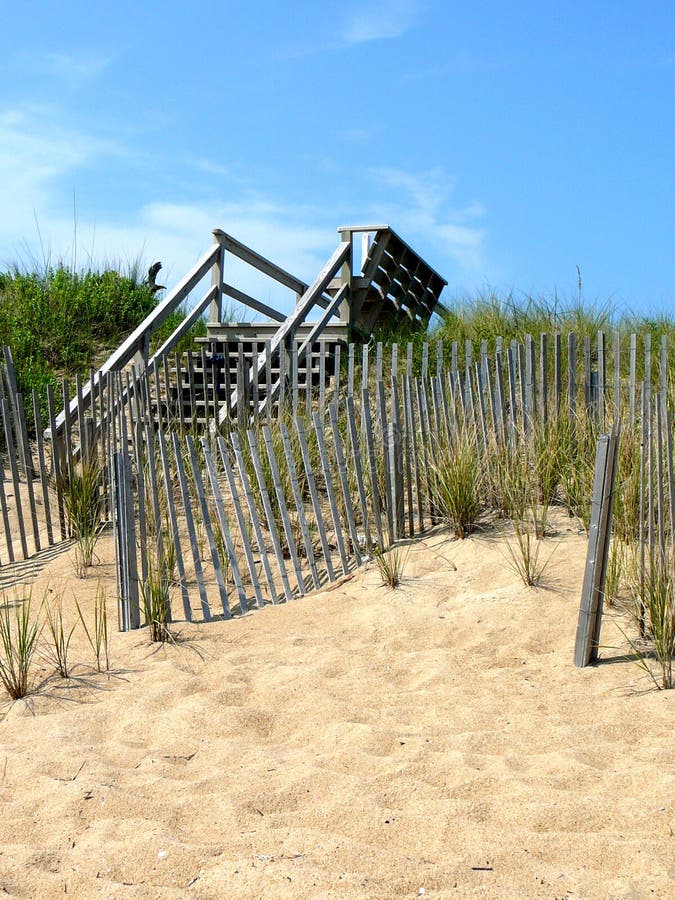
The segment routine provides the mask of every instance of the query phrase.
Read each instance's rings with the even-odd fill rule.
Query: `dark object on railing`
[[[165,290],[165,286],[156,284],[156,279],[159,272],[162,268],[162,263],[158,261],[149,266],[148,274],[144,282],[144,284],[151,288],[152,292],[155,293],[161,290]]]

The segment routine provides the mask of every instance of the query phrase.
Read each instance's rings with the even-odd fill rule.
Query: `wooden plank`
[[[525,374],[524,417],[525,434],[529,434],[534,426],[535,404],[535,390],[534,371],[535,361],[534,344],[532,336],[526,334],[525,355]]]
[[[41,543],[33,482],[35,474],[28,437],[23,398],[21,394],[17,394],[16,401],[17,433],[22,449],[20,455],[24,462],[24,466],[34,545],[36,553],[41,550]]]
[[[244,262],[298,294],[302,295],[307,289],[307,284],[286,271],[279,266],[228,234],[218,229],[214,233],[221,246]]]
[[[382,453],[385,485],[384,490],[386,501],[385,507],[387,515],[387,523],[389,542],[394,542],[394,510],[391,503],[392,494],[391,473],[388,464],[389,453],[388,436],[388,424],[385,393],[383,382],[379,380],[376,385],[376,406],[378,430],[382,445]]]
[[[43,429],[40,410],[39,398],[35,388],[32,393],[33,409],[33,414],[35,426],[39,469],[39,474],[47,535],[48,546],[54,544],[53,515],[51,505],[48,476],[45,459],[44,446]]]
[[[667,403],[668,367],[668,355],[667,338],[665,334],[661,336],[660,355],[660,393],[664,411]]]
[[[84,407],[82,390],[83,390],[81,374],[77,372],[76,377],[76,391],[75,395],[77,407],[77,411],[76,415],[80,445],[79,447],[80,455],[88,456],[88,449],[86,441],[86,434],[84,422],[85,409]]]
[[[230,527],[225,511],[225,504],[218,480],[217,469],[209,447],[207,438],[203,435],[200,439],[205,462],[207,474],[213,497],[220,530],[228,558],[229,569],[231,570],[235,587],[237,591],[240,612],[244,614],[248,612],[247,599]],[[252,567],[255,574],[255,567],[254,562]],[[262,605],[262,595],[260,599]]]
[[[272,541],[272,545],[285,595],[287,600],[293,600],[293,591],[290,583],[279,536],[279,532],[267,488],[267,484],[260,459],[260,451],[258,447],[258,440],[255,433],[251,428],[246,433],[251,454],[251,460],[258,485],[267,523],[267,529]]]
[[[319,412],[323,415],[326,397],[326,359],[325,342],[319,342]]]
[[[124,521],[125,525],[123,534],[126,545],[126,557],[128,565],[127,623],[129,628],[136,629],[140,627],[139,582],[137,558],[136,525],[132,486],[132,476],[131,461],[126,440],[120,452],[121,465],[124,473],[123,480],[123,495],[121,499],[124,510]]]
[[[267,366],[265,370],[265,404],[267,415],[267,422],[270,423],[272,419],[272,409],[273,405],[272,398],[272,360],[271,340],[266,340],[266,353],[267,357],[270,361],[270,365]],[[281,348],[279,352],[283,355],[283,348]],[[214,417],[217,419],[217,412]]]
[[[412,457],[412,465],[414,474],[415,490],[417,505],[418,529],[420,532],[424,532],[424,506],[422,486],[420,456],[418,446],[418,429],[415,414],[415,399],[416,393],[413,387],[412,379],[406,375],[406,392],[408,399],[408,416],[410,424],[410,437]]]
[[[386,463],[390,471],[390,481],[392,493],[391,500],[394,542],[403,536],[404,509],[403,504],[401,455],[402,451],[401,427],[395,422],[390,422],[388,426],[388,445],[389,455]]]
[[[182,338],[186,336],[205,310],[218,295],[218,287],[214,284],[201,299],[185,316],[171,334],[152,355],[148,362],[148,371],[157,370],[161,361],[165,360],[170,351],[175,347]]]
[[[239,340],[237,350],[236,390],[239,401],[232,408],[236,410],[237,422],[239,429],[244,431],[248,423],[249,413],[248,382],[246,361],[244,351],[243,343]]]
[[[305,513],[302,492],[300,486],[288,429],[285,423],[281,421],[280,428],[282,442],[287,468],[291,482],[291,487],[300,529],[311,574],[314,588],[318,590],[320,586],[320,579],[314,556],[313,545]]]
[[[362,460],[355,415],[354,400],[353,396],[347,396],[346,401],[347,424],[351,454],[356,478],[358,496],[362,512],[362,516],[366,554],[370,556],[372,545],[372,540],[370,526],[370,521]]]
[[[197,417],[195,379],[194,356],[192,349],[186,352],[188,386],[190,407],[190,424],[195,428]]]
[[[5,436],[5,442],[13,487],[19,535],[24,559],[29,558],[24,521],[23,506],[21,495],[19,474],[17,464],[17,454],[15,449],[10,416],[10,408],[7,399],[3,397],[0,402],[1,406],[3,425]]]
[[[305,400],[306,416],[308,419],[311,415],[312,409],[312,391],[313,383],[312,378],[313,350],[312,345],[309,345],[306,352],[305,361]]]
[[[477,395],[478,401],[477,405],[480,419],[480,429],[479,433],[481,438],[482,447],[487,451],[488,443],[488,433],[486,417],[485,400],[485,391],[482,383],[481,366],[479,363],[475,363],[475,369],[477,388]]]
[[[263,315],[267,318],[279,322],[283,322],[286,316],[272,307],[253,297],[232,285],[227,283],[223,283],[222,288],[223,294],[248,307]]]
[[[333,380],[333,396],[335,400],[339,399],[341,391],[341,345],[338,343],[333,346],[333,367],[334,371]]]
[[[420,428],[419,432],[422,446],[422,459],[423,483],[426,490],[430,518],[432,526],[438,522],[434,500],[434,490],[435,480],[431,461],[433,452],[431,444],[432,438],[429,425],[428,407],[424,382],[420,379],[415,379],[416,392],[418,404],[418,411]]]
[[[73,464],[73,451],[71,427],[71,421],[68,416],[64,422],[63,430],[65,450],[65,460],[64,475],[66,472],[70,478]],[[68,407],[69,399],[69,387],[67,379],[63,379],[62,386],[62,393],[64,408]]]
[[[578,667],[584,667],[597,658],[609,542],[617,442],[617,433],[613,430],[611,434],[601,436],[597,447],[591,505],[591,518],[588,547],[575,645],[574,664]]]
[[[224,616],[227,620],[232,617],[224,578],[213,529],[210,512],[206,498],[205,490],[192,436],[188,435],[186,439],[191,470],[201,514],[202,520],[205,530],[213,568],[217,584]]]
[[[546,428],[548,421],[548,335],[543,332],[540,335],[539,360],[539,421],[542,427]]]
[[[165,298],[150,313],[118,348],[111,354],[98,371],[100,377],[111,371],[118,371],[125,367],[139,351],[146,351],[150,335],[165,321],[167,317],[179,307],[193,289],[210,270],[219,257],[221,252],[219,245],[215,244],[205,253],[197,263]],[[52,439],[55,433],[60,433],[64,427],[66,420],[70,420],[77,413],[77,403],[76,399],[64,406],[64,410],[57,418],[55,424],[56,432],[51,434]],[[91,398],[91,384],[87,383],[83,389],[83,407],[88,408]]]
[[[568,334],[568,413],[571,421],[574,421],[576,414],[577,386],[576,372],[577,366],[577,337],[575,333]]]
[[[613,386],[614,390],[613,401],[614,408],[613,415],[613,419],[615,423],[620,421],[621,415],[621,369],[620,365],[621,343],[621,334],[617,329],[613,335]]]
[[[204,574],[189,490],[182,457],[180,437],[173,431],[171,436],[178,480],[185,516],[185,522],[192,554],[195,574],[204,622],[210,621],[212,617],[205,585]]]
[[[303,294],[293,311],[280,326],[271,340],[272,353],[276,353],[279,348],[285,345],[286,340],[305,319],[310,310],[317,304],[334,275],[346,261],[351,251],[351,245],[341,244],[332,255],[317,277],[314,283]],[[270,361],[263,352],[259,365],[260,371],[264,371],[265,366],[269,365]],[[238,394],[232,398],[233,407],[237,405]],[[310,339],[314,341],[314,337],[310,332]],[[221,421],[225,418],[221,410]]]
[[[652,377],[651,354],[651,332],[646,332],[644,336],[644,381],[647,388],[647,393],[648,401],[651,397],[652,391]]]
[[[230,439],[235,455],[240,481],[246,502],[261,561],[272,604],[278,603],[279,598],[265,544],[262,527],[256,506],[245,461],[237,433],[232,432]]]
[[[294,334],[289,343],[290,359],[291,384],[292,398],[292,413],[293,417],[297,417],[299,409],[299,381],[297,344]]]
[[[127,537],[127,514],[125,480],[125,468],[121,451],[115,451],[114,456],[113,474],[115,501],[112,506],[114,511],[113,522],[115,537],[116,578],[118,602],[118,630],[127,632],[131,627],[130,598],[130,575],[127,551],[129,544]]]
[[[314,429],[316,435],[320,459],[324,477],[324,481],[339,555],[343,574],[349,574],[349,564],[345,546],[343,533],[336,499],[335,490],[332,478],[331,467],[328,457],[323,426],[317,411],[312,414]]]
[[[407,511],[407,532],[409,536],[413,536],[415,532],[414,513],[413,484],[412,455],[412,442],[410,408],[409,379],[405,376],[401,376],[401,390],[403,401],[402,405],[403,413],[403,457],[405,492],[405,504]]]
[[[604,428],[606,408],[606,346],[605,335],[603,331],[599,331],[597,337],[598,375],[598,391],[597,404],[598,418],[601,428]]]
[[[560,413],[562,398],[562,340],[560,332],[556,332],[554,336],[554,388],[555,406],[556,418]]]
[[[593,395],[591,357],[591,344],[589,335],[584,335],[583,342],[584,376],[584,393],[586,409],[590,415],[595,399]]]
[[[279,365],[278,378],[279,388],[277,396],[277,420],[283,420],[286,408],[289,378],[290,364],[290,358],[286,346],[282,345],[279,349],[278,354],[278,367]],[[270,358],[272,358],[271,347],[270,342]]]
[[[353,342],[350,342],[348,348],[348,379],[347,390],[348,396],[353,397],[354,393],[354,376],[355,354],[355,346]]]
[[[304,578],[300,564],[299,557],[285,496],[284,495],[279,467],[274,447],[272,431],[268,426],[264,426],[262,433],[278,506],[289,552],[296,578],[298,591],[303,596],[306,592]]]
[[[136,440],[136,491],[138,512],[137,517],[139,538],[138,544],[141,560],[141,580],[144,584],[147,582],[149,569],[147,548],[148,542],[148,536],[146,510],[146,500],[147,496],[144,470],[143,447],[143,422],[139,419],[135,422]]]
[[[647,401],[647,388],[643,381],[641,388],[640,444],[639,499],[638,542],[640,564],[639,568],[640,588],[640,597],[645,597],[646,560],[645,555],[645,505],[646,493],[645,484],[647,445],[649,433],[649,428],[646,411]],[[644,638],[645,630],[645,609],[641,602],[639,608],[639,622],[640,636]]]
[[[148,476],[147,481],[149,489],[154,527],[154,540],[157,560],[163,565],[165,558],[162,531],[162,520],[157,475],[157,457],[153,427],[150,421],[146,420],[144,424],[145,432],[145,442],[147,454],[147,466]]]
[[[5,534],[9,562],[13,563],[15,559],[12,534],[13,534],[12,527],[10,522],[7,498],[4,485],[5,477],[4,461],[0,452],[0,504]]]
[[[361,391],[368,388],[369,353],[369,345],[365,343],[362,347],[362,359],[361,382]]]
[[[171,474],[169,460],[165,438],[161,431],[157,435],[167,503],[167,509],[171,531],[171,538],[175,552],[176,564],[179,575],[184,614],[187,621],[192,621],[192,615],[186,575],[177,520],[173,491],[173,480]]]
[[[334,581],[336,577],[331,557],[317,489],[315,479],[303,424],[298,416],[294,421],[303,461],[304,468],[318,532],[320,539],[328,577],[330,581]]]
[[[255,595],[257,608],[263,608],[264,600],[256,569],[252,546],[249,537],[247,525],[245,520],[234,473],[229,456],[229,452],[223,437],[219,436],[216,441],[223,469],[225,473],[239,531],[247,563],[249,574]],[[247,612],[245,604],[241,609]]]
[[[516,371],[516,350],[514,346],[515,341],[509,345],[507,358],[508,362],[509,409],[509,418],[512,441],[515,442],[517,431],[518,416],[517,411]]]
[[[663,482],[663,435],[664,421],[667,421],[667,416],[664,416],[665,400],[659,394],[656,399],[656,467],[657,471],[656,478],[657,521],[659,554],[661,565],[665,564],[666,553],[665,532],[665,500]]]
[[[259,381],[258,360],[257,344],[253,343],[250,373],[251,398],[252,414],[250,420],[257,425],[259,418],[259,408],[260,404],[259,395]],[[266,372],[272,367],[269,365],[265,369]]]
[[[637,335],[633,333],[630,335],[629,358],[629,416],[630,426],[633,427],[635,423],[636,399],[636,374],[637,352]]]
[[[675,481],[673,451],[673,416],[664,407],[665,436],[666,434],[666,463],[669,507],[670,523],[670,534],[675,536]]]
[[[495,385],[494,389],[495,403],[495,419],[498,424],[497,433],[503,439],[505,439],[506,431],[506,414],[504,390],[502,350],[497,350],[495,357]]]
[[[353,552],[357,565],[361,565],[362,559],[360,548],[347,472],[344,448],[339,429],[337,404],[331,404],[329,408],[329,414],[333,440],[333,444],[342,492],[345,514]]]

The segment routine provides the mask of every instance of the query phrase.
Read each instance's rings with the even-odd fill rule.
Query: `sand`
[[[383,586],[372,564],[326,591],[229,621],[182,627],[176,645],[150,646],[145,631],[112,635],[112,674],[91,672],[91,655],[79,631],[73,639],[74,679],[49,677],[49,665],[41,662],[40,687],[28,700],[2,704],[0,728],[0,891],[15,897],[223,898],[240,897],[672,897],[675,893],[672,692],[657,692],[636,665],[622,657],[622,637],[611,617],[603,621],[603,662],[584,671],[573,668],[573,650],[586,543],[582,534],[562,520],[544,588],[526,589],[506,563],[502,542],[489,533],[454,542],[441,529],[410,545],[404,583],[395,592]],[[34,597],[41,597],[45,584],[66,591],[66,614],[72,618],[72,590],[90,607],[97,576],[115,588],[104,540],[101,564],[85,582],[73,578],[71,552],[52,552],[29,566],[2,571],[5,590],[12,578],[32,573]]]

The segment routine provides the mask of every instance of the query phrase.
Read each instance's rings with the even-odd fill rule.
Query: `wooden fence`
[[[67,416],[60,441],[44,443],[42,430],[70,400],[68,385],[49,393],[45,423],[35,394],[29,408],[36,438],[30,441],[24,400],[17,394],[10,353],[5,351],[1,380],[2,448],[0,566],[68,538],[61,485],[85,459],[97,461],[102,473],[106,517],[115,527],[121,629],[139,625],[140,588],[158,561],[170,559],[184,618],[190,619],[239,614],[256,605],[290,599],[351,571],[376,550],[423,531],[440,519],[434,498],[433,459],[440,453],[450,453],[461,431],[470,429],[483,453],[494,442],[517,444],[562,416],[574,423],[582,414],[601,428],[620,418],[628,428],[650,436],[639,462],[644,470],[640,496],[654,503],[641,509],[641,546],[649,551],[660,534],[654,509],[673,517],[675,485],[663,474],[672,472],[671,417],[663,421],[671,389],[666,342],[653,363],[650,340],[599,336],[593,341],[555,335],[506,344],[498,338],[493,344],[347,345],[330,361],[325,347],[312,347],[305,381],[298,378],[291,358],[286,369],[282,360],[273,402],[267,402],[267,378],[251,378],[250,414],[221,422],[214,396],[223,384],[203,353],[163,362],[138,373],[133,367],[92,380],[91,400],[81,404],[82,383],[76,380],[73,422]],[[190,415],[185,415],[183,371],[194,372],[198,359],[203,364],[202,408],[195,399]],[[243,348],[237,355],[234,379],[246,364]],[[662,453],[650,450],[658,435]],[[660,414],[661,430],[651,427]],[[674,531],[664,525],[664,540]]]

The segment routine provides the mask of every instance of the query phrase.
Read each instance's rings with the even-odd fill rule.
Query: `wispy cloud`
[[[141,170],[148,162],[142,154],[68,125],[53,107],[26,107],[0,111],[0,264],[37,260],[54,263],[61,259],[81,265],[122,264],[141,258],[147,263],[159,259],[164,265],[163,284],[176,284],[212,242],[211,231],[217,227],[231,233],[298,276],[311,282],[337,243],[336,223],[319,208],[275,202],[230,178],[229,201],[217,202],[212,195],[191,203],[140,197],[114,213],[103,209],[92,214],[78,212],[78,186],[83,171],[108,167],[111,156],[124,157],[132,164],[126,168]],[[244,290],[289,312],[295,297],[234,259],[228,259],[227,277]],[[193,168],[211,179],[218,165],[209,159],[192,159]]]
[[[458,265],[464,274],[473,276],[485,274],[484,248],[486,233],[484,225],[485,210],[481,204],[475,203],[460,208],[452,204],[452,195],[455,189],[455,181],[439,169],[417,174],[394,168],[380,168],[371,170],[371,174],[381,185],[394,190],[400,199],[381,205],[376,214],[378,219],[387,218],[389,224],[398,229],[413,242],[416,237]]]
[[[0,236],[4,236],[10,231],[23,237],[28,228],[34,228],[34,210],[52,206],[54,184],[60,179],[92,160],[123,153],[122,149],[113,142],[95,137],[80,130],[64,126],[57,112],[50,106],[26,106],[0,111],[0,207],[4,213],[0,220]]]
[[[421,12],[421,4],[412,0],[372,0],[368,3],[363,3],[350,12],[345,21],[341,33],[342,43],[349,46],[373,41],[397,38],[409,31],[416,23]]]
[[[40,54],[34,53],[22,53],[19,57],[20,62],[30,67],[32,71],[74,84],[89,81],[101,74],[114,61],[114,55],[83,50],[79,52],[56,52]]]

